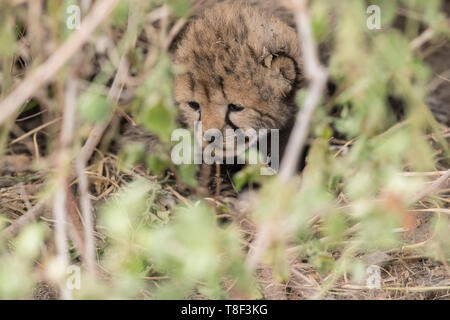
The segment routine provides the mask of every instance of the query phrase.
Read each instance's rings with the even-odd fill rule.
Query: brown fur
[[[200,120],[204,131],[213,128],[221,130],[232,129],[279,129],[288,131],[293,121],[296,110],[294,99],[294,92],[302,84],[300,50],[297,36],[289,21],[285,22],[281,19],[288,17],[286,10],[270,0],[271,7],[267,1],[223,1],[202,12],[190,25],[184,34],[175,53],[175,63],[181,65],[186,71],[175,78],[175,98],[180,107],[183,120],[191,128],[195,120]],[[230,111],[230,104],[242,107],[240,111]],[[193,102],[197,103],[200,107],[197,111],[188,105]]]

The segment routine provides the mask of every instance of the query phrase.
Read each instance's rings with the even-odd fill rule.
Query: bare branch
[[[7,96],[0,104],[0,125],[9,119],[38,89],[50,81],[60,69],[82,46],[96,29],[110,14],[120,1],[118,0],[104,0],[98,1],[83,21],[80,28],[56,51],[41,65],[30,75],[14,89],[12,93]]]
[[[256,269],[263,256],[264,252],[266,251],[269,246],[272,235],[272,231],[271,224],[264,224],[259,228],[254,241],[252,242],[253,246],[250,247],[249,252],[247,256],[246,264],[249,269],[252,270]]]
[[[62,126],[60,134],[59,147],[56,164],[58,168],[55,186],[56,191],[53,196],[53,213],[55,221],[55,240],[58,262],[61,269],[65,271],[69,264],[70,260],[67,241],[67,194],[70,190],[67,181],[68,171],[67,169],[70,165],[70,153],[69,149],[73,139],[76,120],[76,106],[77,84],[75,80],[69,79],[66,85],[66,90]],[[65,285],[64,281],[59,279],[60,294],[62,299],[71,299],[71,293]]]
[[[38,132],[45,128],[58,122],[62,119],[60,118],[56,118],[35,128],[31,130],[30,130],[21,136],[13,140],[8,144],[11,145],[12,145],[21,141]]]
[[[83,219],[84,235],[85,239],[84,244],[84,250],[85,254],[84,258],[88,271],[91,275],[95,274],[96,267],[95,244],[93,233],[94,231],[94,225],[92,213],[92,207],[88,191],[89,186],[89,182],[85,171],[86,169],[83,159],[77,158],[75,165],[76,170],[78,178],[78,183],[80,195],[80,203]]]
[[[435,180],[432,184],[413,197],[410,201],[412,204],[420,200],[425,197],[434,193],[447,186],[450,181],[450,169],[449,169],[439,178]]]
[[[78,182],[80,194],[80,202],[83,221],[85,241],[84,242],[85,248],[84,248],[86,264],[88,270],[92,275],[95,274],[96,267],[96,263],[94,233],[94,222],[91,202],[88,191],[89,187],[89,182],[86,173],[86,166],[94,151],[110,122],[110,119],[98,124],[92,129],[86,142],[75,161],[75,167],[78,178]],[[128,63],[126,58],[122,57],[114,80],[108,95],[109,99],[116,103],[120,95],[123,84],[127,78],[128,70]]]
[[[435,30],[431,28],[429,28],[422,33],[412,41],[411,40],[410,46],[412,50],[416,50],[418,49],[427,42],[431,40],[434,36],[435,34]]]
[[[80,194],[80,202],[83,219],[84,233],[85,239],[84,244],[86,265],[89,272],[93,275],[95,274],[96,266],[94,231],[94,221],[91,202],[89,194],[89,181],[86,172],[86,166],[94,151],[101,139],[113,116],[96,125],[91,131],[87,139],[75,161],[75,167],[78,178],[78,182]],[[113,104],[117,104],[128,75],[129,66],[127,58],[123,56],[120,61],[115,77],[108,94],[108,98]],[[132,24],[136,23],[135,11],[131,10],[129,20],[128,27],[130,30]]]
[[[81,150],[77,158],[77,161],[81,161],[86,164],[92,155],[96,147],[100,141],[105,131],[109,124],[110,120],[109,119],[96,125],[92,130],[89,135],[87,140]],[[119,98],[128,73],[128,62],[125,56],[122,57],[114,80],[109,92],[108,97],[112,102],[117,103]]]
[[[45,201],[39,201],[34,207],[27,211],[27,213],[21,216],[17,219],[9,226],[0,233],[1,237],[7,239],[12,237],[24,226],[34,221],[44,214],[45,210]]]
[[[301,48],[305,74],[309,81],[309,87],[305,103],[298,116],[289,140],[279,173],[281,181],[286,182],[294,175],[296,170],[298,161],[303,151],[309,131],[311,120],[314,112],[319,102],[325,87],[327,79],[327,73],[325,68],[320,64],[310,26],[310,21],[307,9],[307,0],[291,0],[293,5]],[[248,254],[247,261],[247,266],[250,270],[254,270],[259,263],[264,253],[271,244],[280,234],[281,230],[286,230],[284,221],[281,218],[276,221],[269,221],[265,222],[259,227],[253,242],[253,246]]]
[[[61,176],[54,196],[53,209],[53,213],[55,221],[55,240],[58,262],[60,267],[63,272],[67,269],[70,260],[68,251],[67,236],[66,232],[67,230],[67,214],[66,210],[67,190],[67,185]],[[71,299],[71,293],[65,285],[64,281],[60,278],[59,285],[61,297],[63,299]]]
[[[302,154],[305,146],[309,131],[311,120],[315,110],[322,96],[327,80],[327,70],[320,64],[310,26],[310,21],[307,9],[307,0],[292,0],[298,32],[302,50],[303,63],[305,74],[309,82],[309,87],[305,101],[298,116],[290,137],[280,168],[280,178],[283,182],[289,180],[295,173],[298,161]]]

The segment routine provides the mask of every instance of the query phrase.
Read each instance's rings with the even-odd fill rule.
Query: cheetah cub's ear
[[[274,77],[278,79],[276,89],[285,97],[293,88],[297,75],[297,70],[296,65],[293,59],[289,57],[282,54],[269,54],[263,61],[264,66],[271,70]]]

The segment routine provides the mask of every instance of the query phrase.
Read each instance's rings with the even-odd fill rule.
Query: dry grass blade
[[[19,137],[15,139],[10,142],[10,145],[12,145],[19,142],[36,133],[43,129],[60,121],[62,119],[60,118],[56,118],[35,128],[31,130]]]

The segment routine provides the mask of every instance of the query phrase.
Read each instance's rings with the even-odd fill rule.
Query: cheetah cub
[[[282,7],[275,1],[259,1],[227,1],[218,3],[207,9],[191,22],[176,48],[174,61],[183,68],[184,72],[176,77],[174,91],[176,101],[181,110],[181,118],[185,125],[192,128],[195,121],[200,121],[203,133],[210,129],[217,129],[221,131],[226,144],[227,136],[227,129],[247,131],[249,129],[280,129],[280,148],[281,154],[294,121],[296,110],[294,99],[295,93],[302,83],[301,66],[301,54],[296,31],[286,19],[288,10]]]

